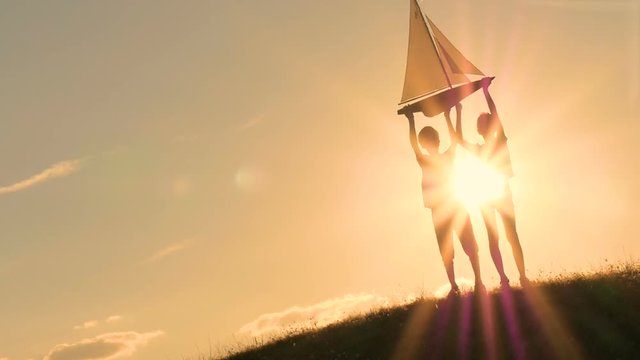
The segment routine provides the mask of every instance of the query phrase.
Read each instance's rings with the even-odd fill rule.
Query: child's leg
[[[432,217],[435,231],[440,253],[444,264],[446,273],[451,286],[452,290],[458,288],[455,278],[454,263],[454,253],[452,241],[453,230],[451,227],[451,223],[438,214],[437,210],[433,209],[432,212]]]
[[[500,277],[502,283],[508,283],[508,279],[504,271],[503,261],[499,247],[499,238],[496,220],[495,209],[492,205],[482,206],[481,211],[486,228],[488,237],[490,253],[491,257]]]
[[[460,208],[456,216],[455,223],[460,225],[459,226],[455,226],[459,239],[465,252],[469,257],[475,277],[475,286],[482,285],[481,273],[480,269],[477,243],[473,231],[472,225],[468,213]]]
[[[513,254],[521,279],[526,279],[524,259],[523,252],[516,228],[515,213],[513,202],[510,191],[505,196],[505,198],[497,209],[501,216],[507,238],[512,248]]]

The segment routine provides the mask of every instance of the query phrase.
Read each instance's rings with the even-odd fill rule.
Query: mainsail
[[[480,88],[480,79],[473,81],[467,76],[485,76],[482,72],[465,57],[443,34],[428,17],[424,16],[416,0],[410,0],[410,17],[409,42],[404,86],[398,114],[422,112],[427,116],[435,116],[446,110]]]

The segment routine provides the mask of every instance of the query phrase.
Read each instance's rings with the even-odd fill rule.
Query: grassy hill
[[[256,359],[520,359],[640,359],[640,266],[635,264],[587,275],[579,274],[537,282],[526,288],[504,288],[481,294],[470,293],[438,300],[429,298],[422,299],[414,303],[393,308],[382,309],[323,328],[289,336],[258,347],[246,349],[226,357],[233,360]]]

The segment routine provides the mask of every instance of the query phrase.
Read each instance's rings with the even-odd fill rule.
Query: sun
[[[469,152],[460,148],[456,155],[452,180],[454,195],[467,207],[477,207],[497,199],[501,197],[504,193],[506,182],[504,176]]]

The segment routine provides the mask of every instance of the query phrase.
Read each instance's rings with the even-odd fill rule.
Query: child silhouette
[[[415,153],[416,159],[422,170],[422,188],[424,207],[431,209],[431,213],[439,249],[451,287],[452,293],[458,293],[459,289],[455,279],[454,265],[453,234],[456,233],[465,252],[469,257],[475,277],[476,291],[484,288],[481,278],[477,245],[468,213],[464,207],[454,198],[451,187],[451,180],[457,143],[453,141],[450,148],[440,154],[439,149],[440,142],[438,132],[432,127],[428,126],[422,129],[417,137],[416,134],[414,117],[412,113],[406,113],[410,127],[410,142]],[[445,117],[450,136],[454,140],[455,134],[449,113],[450,109],[445,112]],[[457,121],[460,122],[460,106],[456,106]],[[420,148],[419,144],[426,150],[426,155]]]
[[[499,172],[505,178],[505,188],[501,197],[481,206],[481,211],[487,231],[491,256],[501,279],[501,284],[508,285],[509,280],[504,271],[503,263],[498,243],[499,239],[496,218],[496,212],[501,216],[507,238],[512,248],[513,255],[520,275],[520,283],[526,286],[529,282],[526,276],[523,253],[516,229],[514,205],[510,188],[508,181],[513,175],[510,156],[507,144],[507,138],[505,134],[494,102],[489,93],[488,88],[491,83],[492,78],[484,78],[481,84],[491,113],[481,113],[477,120],[477,130],[484,140],[484,144],[473,144],[464,140],[459,117],[456,124],[457,130],[456,139],[458,143],[473,153],[490,166]]]

